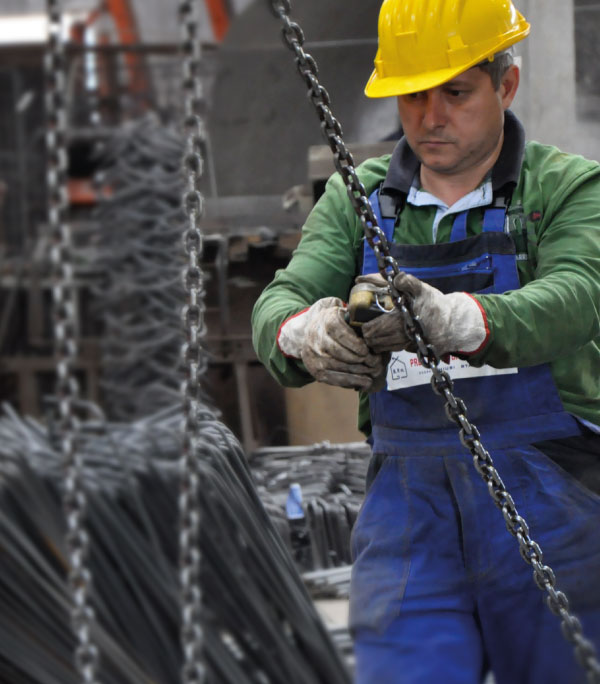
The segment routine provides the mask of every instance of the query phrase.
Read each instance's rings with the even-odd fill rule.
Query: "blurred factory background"
[[[77,371],[85,396],[99,404],[111,419],[130,420],[172,403],[177,392],[178,314],[178,257],[175,247],[164,248],[169,239],[177,240],[180,95],[179,29],[174,5],[157,0],[64,0],[65,30],[68,41],[68,102],[70,218],[77,246],[76,276],[81,340]],[[289,392],[279,388],[258,363],[251,346],[249,321],[252,304],[276,269],[285,265],[298,239],[302,222],[333,168],[328,148],[323,147],[318,125],[274,21],[262,2],[247,0],[206,0],[200,1],[207,130],[204,172],[208,346],[211,361],[205,388],[224,419],[249,451],[257,447],[355,439],[353,394],[314,387]],[[44,416],[54,384],[46,239],[44,117],[42,63],[46,37],[45,6],[42,0],[1,0],[0,5],[0,401],[10,402],[21,414]],[[600,159],[600,59],[597,32],[600,22],[600,3],[593,0],[521,0],[520,7],[533,26],[531,37],[522,44],[524,80],[515,108],[525,124],[529,137]],[[346,137],[358,159],[392,149],[399,124],[393,100],[367,100],[362,93],[376,49],[377,3],[331,0],[302,0],[293,11],[306,33],[308,50],[315,58]]]

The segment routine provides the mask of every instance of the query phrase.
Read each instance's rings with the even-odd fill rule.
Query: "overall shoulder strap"
[[[506,217],[507,209],[510,199],[503,194],[498,194],[494,199],[492,206],[485,210],[484,214],[482,232],[505,232]]]
[[[510,202],[510,196],[505,193],[499,193],[494,196],[491,206],[485,209],[483,219],[482,232],[505,232],[507,208]],[[454,242],[467,239],[467,220],[469,209],[457,215],[454,221],[451,233],[450,241]]]

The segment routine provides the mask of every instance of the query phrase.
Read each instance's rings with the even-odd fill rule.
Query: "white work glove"
[[[409,294],[413,298],[412,306],[414,314],[419,316],[424,333],[440,357],[452,353],[462,355],[474,354],[484,346],[489,334],[484,310],[472,296],[463,292],[445,294],[411,275],[401,272],[394,279],[394,285],[398,291]],[[363,339],[374,353],[405,350],[416,351],[405,332],[404,321],[399,311],[395,309],[393,313],[382,315],[362,326]],[[378,273],[359,277],[356,282],[368,282],[379,287],[386,284],[384,278]]]
[[[345,309],[342,301],[334,296],[319,300],[306,310],[284,322],[278,336],[278,346],[286,356],[301,359],[309,373],[318,381],[332,385],[363,390],[368,392],[377,391],[385,384],[386,360],[381,355],[372,353],[367,345],[345,321]]]

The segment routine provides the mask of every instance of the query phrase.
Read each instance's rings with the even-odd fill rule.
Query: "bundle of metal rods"
[[[102,343],[102,384],[104,403],[113,419],[129,421],[170,405],[176,400],[179,380],[180,321],[179,314],[184,293],[180,279],[182,264],[181,234],[183,230],[181,160],[184,149],[182,136],[175,128],[163,125],[154,114],[119,127],[105,142],[97,182],[104,188],[103,199],[97,210],[98,231],[94,241],[97,248],[97,265],[103,274],[102,282],[94,294],[104,331]]]
[[[285,514],[286,501],[292,484],[299,484],[302,490],[307,536],[311,549],[305,554],[300,553],[299,564],[302,570],[326,569],[351,564],[350,535],[363,498],[370,450],[367,443],[336,444],[325,443],[307,446],[262,449],[255,452],[249,460],[261,500],[269,504],[268,509],[279,521],[279,526]]]
[[[89,498],[87,525],[91,540],[91,568],[94,578],[93,599],[96,615],[94,639],[101,649],[100,681],[107,684],[177,683],[180,669],[177,551],[177,497],[179,477],[179,411],[169,410],[126,425],[97,421],[84,423],[78,448],[85,459],[85,483]],[[201,426],[201,459],[197,466],[202,483],[201,553],[205,652],[209,684],[349,683],[349,675],[306,591],[292,559],[259,500],[241,448],[227,428],[207,408]],[[63,517],[60,501],[62,478],[60,459],[50,430],[30,418],[21,418],[5,406],[0,427],[0,682],[14,684],[74,684],[78,681],[71,663],[72,638],[67,616],[68,605]]]

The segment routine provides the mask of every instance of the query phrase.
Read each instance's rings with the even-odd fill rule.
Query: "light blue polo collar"
[[[407,198],[407,202],[415,206],[436,206],[437,210],[432,227],[432,240],[434,244],[437,240],[438,227],[443,218],[449,215],[456,214],[478,207],[488,206],[492,203],[493,197],[493,191],[491,178],[487,179],[477,188],[461,198],[451,206],[446,205],[443,201],[432,194],[419,188],[419,176],[417,172],[415,176]]]

